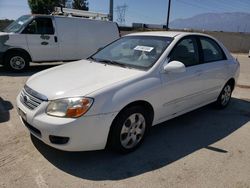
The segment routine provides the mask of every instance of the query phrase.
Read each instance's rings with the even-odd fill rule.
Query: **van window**
[[[54,34],[54,30],[53,25],[51,18],[35,18],[35,20],[34,18],[30,24],[28,24],[28,25],[24,31],[22,32],[25,34],[38,34],[42,35],[45,34],[49,34],[53,35]]]

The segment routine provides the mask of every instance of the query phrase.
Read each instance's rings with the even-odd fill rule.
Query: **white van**
[[[0,63],[4,65],[9,69],[13,71],[20,72],[29,66],[29,62],[39,62],[62,61],[68,61],[82,59],[86,58],[98,50],[98,49],[119,38],[119,30],[117,24],[113,22],[89,19],[82,18],[61,16],[45,15],[24,15],[19,18],[8,26],[3,32],[0,32]]]

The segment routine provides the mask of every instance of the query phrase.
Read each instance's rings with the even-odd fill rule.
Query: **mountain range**
[[[250,32],[250,13],[234,12],[232,13],[208,13],[200,14],[190,18],[184,19],[177,19],[170,22],[170,28],[177,29],[193,29],[211,31],[215,31],[236,32]]]

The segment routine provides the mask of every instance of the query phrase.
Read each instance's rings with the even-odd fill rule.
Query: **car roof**
[[[173,38],[179,36],[196,35],[202,36],[206,36],[210,37],[211,36],[200,33],[183,32],[179,31],[181,32],[175,31],[152,31],[148,32],[140,32],[132,33],[125,36],[154,36],[169,37]]]

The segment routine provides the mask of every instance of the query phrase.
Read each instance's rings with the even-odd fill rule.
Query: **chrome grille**
[[[20,101],[27,107],[32,110],[33,110],[39,106],[43,101],[46,101],[43,99],[41,99],[34,96],[28,93],[26,89],[24,88],[21,92],[20,97]],[[29,89],[30,91],[30,88]]]

